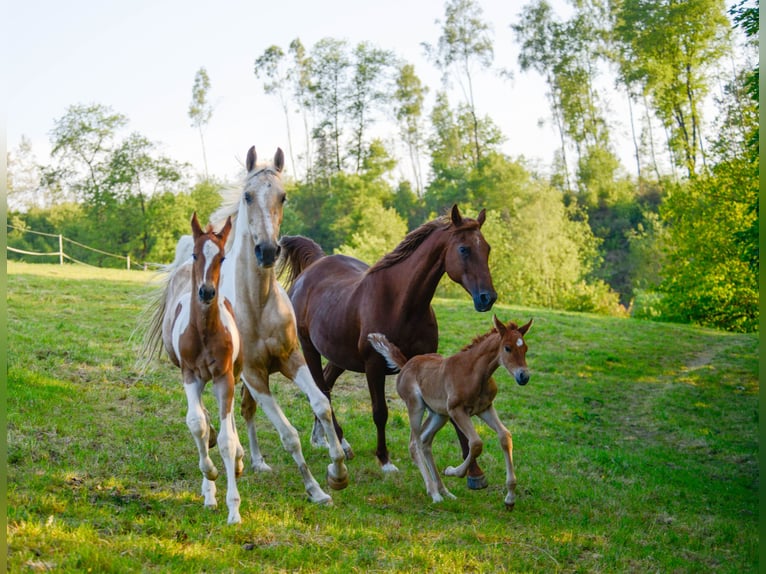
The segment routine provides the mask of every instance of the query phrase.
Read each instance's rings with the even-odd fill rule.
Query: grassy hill
[[[513,434],[518,482],[517,508],[509,513],[503,506],[504,466],[495,435],[477,419],[485,449],[480,461],[491,484],[485,491],[468,491],[463,480],[444,479],[457,498],[434,506],[427,497],[421,476],[409,458],[407,413],[389,377],[389,448],[400,473],[384,477],[374,459],[375,435],[366,383],[360,375],[345,373],[335,386],[334,407],[357,456],[349,464],[351,486],[333,495],[334,505],[320,508],[307,501],[295,466],[263,412],[256,415],[262,449],[275,472],[257,476],[248,469],[240,481],[242,525],[226,526],[225,480],[219,479],[219,510],[203,509],[196,449],[185,424],[186,403],[178,372],[164,359],[144,378],[134,366],[136,342],[129,339],[151,287],[148,273],[8,263],[8,560],[10,571],[105,572],[372,572],[377,571],[430,572],[754,572],[758,571],[758,338],[685,326],[498,305],[493,310],[502,320],[536,321],[527,339],[531,382],[522,388],[498,370],[498,412]],[[440,352],[452,353],[491,327],[491,315],[475,313],[467,297],[434,301],[441,331]],[[312,417],[306,399],[291,382],[273,376],[272,391],[301,436],[308,464],[322,485],[328,455],[309,446]],[[436,436],[434,452],[438,467],[459,463],[460,452],[451,427]],[[238,415],[239,434],[247,452],[245,425]],[[215,405],[211,392],[205,393],[208,409]],[[212,458],[224,472],[216,450]]]

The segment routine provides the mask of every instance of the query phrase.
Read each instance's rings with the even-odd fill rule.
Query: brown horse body
[[[397,344],[407,357],[436,351],[438,344],[438,325],[430,302],[444,273],[461,285],[472,295],[476,310],[488,311],[496,299],[488,267],[489,246],[480,232],[486,214],[482,211],[477,219],[463,218],[455,205],[450,217],[438,219],[425,224],[407,235],[397,248],[371,267],[358,260],[342,255],[326,256],[315,242],[303,237],[283,237],[281,241],[285,268],[289,270],[288,291],[295,310],[299,336],[306,362],[316,383],[328,396],[339,375],[346,370],[365,373],[371,397],[373,417],[377,430],[377,458],[385,471],[398,470],[390,461],[385,438],[388,410],[384,394],[385,376],[393,373],[380,355],[373,350],[367,338],[370,332],[381,332]],[[354,456],[347,442],[343,441],[347,456]],[[329,361],[323,372],[321,361],[322,355]],[[338,436],[342,439],[342,430],[335,419]]]
[[[460,467],[446,467],[444,475],[464,477],[469,467],[482,452],[483,445],[471,421],[473,415],[479,416],[497,433],[506,462],[506,506],[512,508],[515,503],[516,478],[513,466],[511,434],[499,419],[493,405],[498,388],[491,374],[502,364],[520,385],[524,385],[530,380],[525,358],[527,348],[524,338],[533,321],[519,327],[514,323],[504,324],[494,317],[495,330],[478,338],[458,353],[446,358],[434,353],[416,356],[409,359],[381,333],[373,333],[368,336],[371,344],[386,360],[391,368],[402,369],[397,378],[397,391],[407,406],[411,429],[410,440],[410,452],[424,479],[427,491],[434,502],[440,502],[445,497],[454,498],[441,480],[432,455],[432,441],[436,434],[451,418],[468,438],[469,446],[468,453]],[[422,418],[427,411],[428,415],[424,423]]]

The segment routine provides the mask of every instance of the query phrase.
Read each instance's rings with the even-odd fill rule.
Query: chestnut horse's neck
[[[373,268],[373,272],[367,275],[377,281],[384,282],[393,293],[401,313],[409,315],[417,315],[429,309],[437,288],[442,277],[445,273],[445,251],[449,242],[450,228],[435,228],[408,256],[385,267]]]

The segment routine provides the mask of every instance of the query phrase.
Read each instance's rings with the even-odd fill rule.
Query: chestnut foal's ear
[[[216,235],[221,241],[225,245],[229,234],[231,230],[232,226],[231,216],[229,216],[226,221],[223,227]]]
[[[252,146],[248,151],[246,161],[246,168],[248,173],[253,171],[255,166],[257,157],[256,153],[255,146]]]
[[[526,324],[522,326],[518,329],[519,331],[522,335],[526,335],[526,334],[532,325],[533,323],[533,319],[529,319],[531,320]]]
[[[454,226],[456,227],[460,226],[463,220],[462,216],[458,208],[457,204],[454,204],[451,211],[451,219]]]
[[[204,233],[199,223],[196,211],[193,214],[191,221],[191,227],[193,235],[195,240]]]
[[[274,157],[274,165],[277,172],[281,173],[284,167],[284,154],[281,148],[278,147]]]
[[[480,228],[484,224],[486,217],[486,210],[482,209],[478,216],[477,220]]]
[[[501,337],[505,335],[506,329],[507,331],[506,326],[503,322],[498,319],[496,315],[493,315],[493,321],[494,325]]]

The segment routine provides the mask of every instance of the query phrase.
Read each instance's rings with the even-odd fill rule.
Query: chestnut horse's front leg
[[[365,364],[365,372],[371,398],[373,417],[377,432],[377,444],[376,455],[383,472],[395,472],[399,470],[390,460],[386,442],[385,429],[388,417],[388,409],[385,394],[385,363],[383,357],[379,355],[375,355],[367,360]]]

